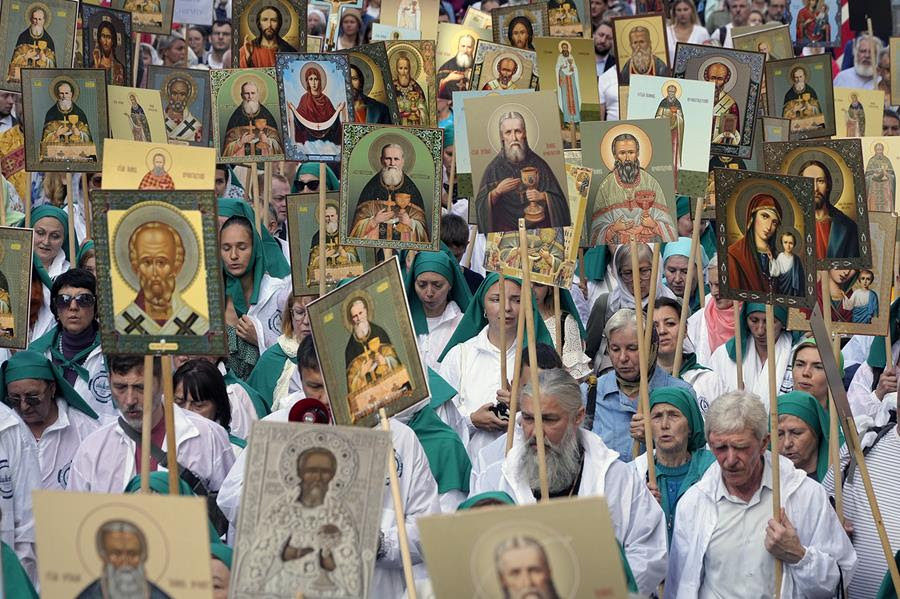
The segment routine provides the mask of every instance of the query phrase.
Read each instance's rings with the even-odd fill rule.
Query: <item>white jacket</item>
[[[110,493],[122,493],[127,485],[137,472],[135,461],[135,443],[122,430],[116,420],[101,427],[84,440],[73,458],[67,490],[76,491]],[[180,465],[193,471],[210,491],[217,491],[233,463],[234,458],[227,432],[215,422],[180,408],[176,405],[174,411],[177,459]],[[166,452],[166,442],[164,438],[161,449]]]
[[[666,566],[667,536],[664,512],[649,491],[645,483],[630,466],[618,460],[618,453],[609,449],[595,433],[579,428],[578,434],[584,453],[584,463],[578,497],[604,495],[610,512],[616,538],[622,544],[640,592],[647,594],[654,592],[664,578]],[[509,493],[519,505],[536,503],[530,484],[522,475],[519,469],[519,460],[526,447],[524,443],[516,443],[501,466],[502,475],[499,488],[489,489],[485,488],[472,490],[472,494],[489,490],[500,490]]]
[[[43,300],[37,318],[31,332],[30,341],[38,339],[51,329],[57,322],[50,309],[50,291],[46,286],[42,286]],[[61,249],[47,270],[50,279],[53,280],[62,273],[70,269],[70,262],[65,258],[65,252]]]
[[[41,438],[36,441],[41,474],[41,487],[45,489],[62,490],[66,488],[73,457],[84,439],[101,427],[101,422],[69,406],[65,400],[57,398],[58,416],[56,421],[43,431]]]
[[[36,445],[32,433],[11,408],[0,402],[0,515],[0,540],[12,547],[32,581],[37,581],[35,550],[34,518],[32,511],[32,491],[40,489],[41,478]]]
[[[463,313],[455,301],[450,300],[444,311],[433,326],[429,322],[429,332],[417,335],[417,342],[424,365],[437,371],[439,367],[438,359],[446,346],[462,317]]]
[[[119,413],[111,393],[107,368],[102,346],[98,345],[90,352],[82,366],[88,371],[89,378],[86,382],[80,376],[76,377],[73,388],[104,421],[108,421],[113,418],[117,418]],[[52,361],[51,351],[49,349],[43,354]]]
[[[688,338],[694,346],[694,352],[697,357],[698,363],[705,366],[709,365],[712,353],[706,328],[705,315],[705,309],[700,309],[695,312],[687,319],[686,332]],[[706,295],[706,301],[715,301],[711,295]]]
[[[281,333],[281,321],[283,308],[288,294],[292,292],[290,280],[286,279],[280,279],[264,274],[260,282],[260,289],[257,303],[250,306],[247,315],[253,323],[259,344],[258,348],[261,355],[269,347],[275,344]]]
[[[437,485],[431,473],[426,455],[414,432],[404,424],[392,418],[390,424],[401,497],[403,501],[407,535],[416,579],[427,577],[416,520],[421,516],[441,513]],[[383,496],[381,526],[384,536],[385,557],[375,562],[371,598],[376,599],[400,598],[405,591],[405,585],[396,526],[393,498],[388,478],[386,481]],[[222,485],[217,500],[217,504],[229,521],[229,542],[233,542],[234,524],[237,524],[242,494],[247,452],[245,450],[238,458]],[[288,422],[290,407],[271,413],[261,420],[268,422]]]
[[[781,592],[782,598],[829,598],[834,596],[843,574],[844,585],[849,582],[857,561],[856,553],[828,500],[825,489],[792,464],[790,460],[782,456],[780,460],[781,486],[781,504],[806,550],[804,557],[796,564],[785,564]],[[716,498],[723,483],[720,465],[713,463],[702,478],[683,495],[679,502],[671,544],[669,566],[665,589],[665,598],[696,598],[703,583],[703,567],[706,550],[717,524]],[[765,468],[771,470],[771,455],[768,451],[765,456]]]
[[[743,354],[743,368],[742,373],[745,390],[759,396],[768,412],[769,404],[769,384],[768,367],[769,361],[761,362],[752,339],[746,345]],[[713,352],[709,363],[704,365],[710,368],[719,375],[727,391],[737,390],[737,383],[736,364],[730,358],[727,352],[727,344],[723,344]],[[775,345],[776,385],[780,388],[787,375],[792,346],[791,335],[785,331],[778,338]],[[778,388],[775,393],[780,393]]]

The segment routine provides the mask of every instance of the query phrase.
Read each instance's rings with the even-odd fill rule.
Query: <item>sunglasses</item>
[[[319,186],[319,180],[314,180],[306,182],[299,180],[295,182],[297,187],[297,191],[300,192],[304,191],[304,189],[309,189],[310,191],[314,191],[318,190]]]
[[[89,293],[83,293],[78,295],[60,294],[55,299],[55,304],[58,309],[63,309],[68,308],[73,300],[74,300],[79,308],[88,308],[94,306],[96,302],[95,296]]]

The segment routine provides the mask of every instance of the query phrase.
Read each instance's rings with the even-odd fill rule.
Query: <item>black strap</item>
[[[601,346],[605,327],[609,298],[609,293],[603,293],[596,299],[589,315],[586,331],[586,347],[585,352],[593,361],[598,351]]]
[[[867,456],[877,443],[897,426],[896,417],[896,412],[891,412],[892,415],[887,424],[881,427],[873,428],[866,431],[862,436],[870,432],[876,432],[875,438],[871,444],[862,450],[863,457]],[[852,456],[849,462],[845,467],[842,474],[843,484],[845,485],[849,482],[851,482],[857,466],[856,460]]]
[[[590,378],[587,392],[586,407],[584,423],[584,428],[588,430],[592,430],[596,412],[597,400],[597,377],[594,372]]]

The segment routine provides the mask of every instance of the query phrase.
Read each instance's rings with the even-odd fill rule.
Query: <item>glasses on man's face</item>
[[[317,191],[319,187],[319,180],[305,181],[299,180],[295,182],[297,187],[297,191],[300,192],[304,191],[304,189],[308,189],[311,191]]]
[[[5,400],[8,405],[14,408],[20,406],[23,401],[30,406],[34,406],[39,405],[43,398],[42,395],[29,394],[29,395],[20,396],[16,395],[7,395]]]
[[[55,304],[58,309],[63,309],[68,308],[73,300],[74,300],[78,308],[86,308],[93,307],[96,302],[95,296],[89,293],[83,293],[78,295],[62,294],[58,295],[55,299]]]

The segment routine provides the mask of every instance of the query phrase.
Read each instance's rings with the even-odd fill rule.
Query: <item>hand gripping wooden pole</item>
[[[766,366],[768,375],[769,391],[769,401],[770,431],[774,431],[776,441],[771,443],[771,456],[773,519],[780,521],[781,498],[780,489],[780,462],[779,458],[780,450],[777,440],[778,416],[776,369],[774,365],[776,361],[775,353],[774,314],[773,306],[766,303],[766,335],[767,351]],[[775,578],[774,595],[776,599],[780,598],[783,573],[783,561],[775,560]]]
[[[326,233],[325,218],[326,196],[326,185],[323,184],[326,179],[326,165],[322,161],[319,166],[319,179],[320,183],[319,188],[318,206],[319,228],[319,263],[318,267],[319,275],[319,297],[324,296],[327,290],[326,277]]]
[[[412,563],[406,526],[404,508],[399,485],[399,478],[394,453],[393,443],[392,441],[387,457],[389,478],[397,526],[397,530],[404,576],[407,589],[407,598],[412,599],[417,598]],[[379,410],[382,430],[390,432],[390,424],[384,408],[382,406]]]
[[[147,354],[144,358],[144,379],[142,425],[141,442],[141,461],[140,465],[141,477],[141,493],[149,493],[150,489],[149,485],[152,429],[153,395],[153,370],[154,356]]]

